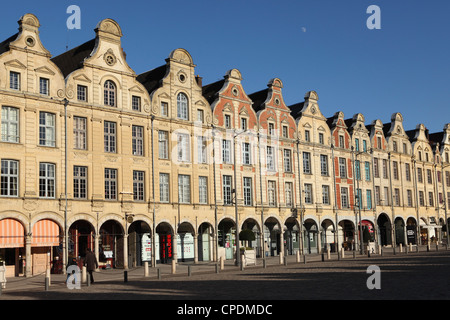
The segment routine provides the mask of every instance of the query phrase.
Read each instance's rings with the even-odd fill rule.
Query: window
[[[407,190],[407,203],[408,207],[412,207],[413,205],[412,194],[412,190]]]
[[[1,179],[0,196],[18,197],[19,170],[19,162],[14,160],[1,160]]]
[[[346,178],[347,176],[346,159],[344,158],[339,158],[339,176],[342,178]]]
[[[419,191],[419,202],[420,206],[425,206],[424,199],[424,195],[423,191]]]
[[[417,168],[418,182],[421,183],[423,182],[422,168]]]
[[[403,153],[406,154],[408,153],[407,146],[407,144],[405,143],[403,143]]]
[[[225,115],[225,121],[224,119],[225,124],[225,128],[229,129],[230,127],[231,129],[231,116],[229,115]]]
[[[244,142],[242,144],[242,150],[243,164],[246,165],[251,165],[251,158],[250,143]]]
[[[393,161],[393,176],[395,180],[399,180],[398,162],[397,161]]]
[[[143,156],[144,154],[144,141],[143,136],[144,128],[141,126],[137,126],[133,125],[132,128],[132,154],[136,156]]]
[[[283,150],[284,160],[284,166],[285,172],[292,172],[292,165],[291,150],[287,149],[285,149]]]
[[[108,200],[116,200],[117,198],[117,169],[113,169],[105,168],[105,199]]]
[[[78,101],[87,102],[87,87],[82,85],[77,85],[77,99]]]
[[[310,138],[310,132],[309,130],[305,130],[305,140],[306,142],[310,142],[311,141]]]
[[[324,137],[323,133],[319,133],[319,143],[323,145],[324,143]]]
[[[224,205],[232,205],[232,177],[227,175],[226,175],[224,176],[223,177],[223,197]]]
[[[104,105],[114,107],[116,107],[116,87],[114,83],[112,81],[108,80],[107,80],[104,85]]]
[[[76,199],[86,199],[87,197],[87,167],[81,166],[74,166],[73,177],[73,197]]]
[[[362,191],[361,189],[357,189],[356,191],[355,206],[360,209],[364,208],[363,207],[362,196]]]
[[[289,207],[293,207],[293,186],[292,182],[285,182],[285,196],[286,206]]]
[[[377,147],[378,149],[382,149],[382,141],[381,137],[377,137]]]
[[[248,127],[247,122],[247,118],[241,118],[241,130],[246,131],[247,129],[247,125]]]
[[[341,187],[341,208],[347,208],[349,207],[348,196],[348,188],[345,187]]]
[[[275,133],[275,128],[273,123],[269,123],[268,126],[269,135],[274,135]]]
[[[207,193],[207,177],[201,176],[199,178],[199,203],[202,204],[207,204],[207,198],[208,200]]]
[[[244,201],[244,205],[249,206],[253,205],[252,204],[252,178],[248,177],[244,177],[243,180],[243,185]]]
[[[222,159],[223,163],[230,163],[232,162],[231,157],[231,141],[229,140],[222,140]]]
[[[55,114],[50,113],[46,112],[40,112],[39,115],[40,116],[39,121],[39,145],[44,146],[55,147],[55,143],[56,139],[55,134]]]
[[[178,157],[178,161],[183,162],[189,162],[190,160],[190,145],[189,141],[190,137],[188,134],[181,134],[181,133],[177,135],[177,145]]]
[[[168,103],[166,102],[161,102],[161,116],[164,117],[168,117],[169,113],[168,108]]]
[[[50,163],[40,163],[39,170],[39,196],[42,198],[54,198],[55,196],[55,165]]]
[[[115,122],[105,121],[104,124],[104,151],[110,153],[115,153],[116,151],[116,124]]]
[[[201,123],[203,123],[204,119],[204,111],[201,109],[197,109],[197,121]]]
[[[143,171],[138,171],[134,170],[133,173],[133,197],[134,201],[144,201],[144,182],[145,172]]]
[[[345,148],[344,137],[345,136],[339,135],[339,147],[341,148]]]
[[[311,154],[308,152],[303,152],[303,172],[306,174],[311,174]]]
[[[390,204],[389,197],[389,189],[388,187],[384,187],[384,205],[386,205],[386,206]]]
[[[87,132],[87,119],[83,117],[80,117],[74,116],[73,120],[74,122],[73,132],[74,140],[74,149],[85,150],[86,150]]]
[[[434,201],[433,192],[429,192],[429,205],[432,206],[434,205]]]
[[[365,179],[366,181],[370,181],[371,180],[370,167],[370,163],[366,161],[365,164]]]
[[[405,163],[405,177],[406,181],[411,181],[411,174],[410,165],[409,163]]]
[[[132,96],[132,110],[137,111],[141,111],[141,98],[137,96]]]
[[[361,173],[360,166],[360,162],[361,161],[357,160],[355,162],[355,179],[357,180],[361,180]]]
[[[429,169],[427,169],[427,182],[430,184],[432,184],[432,171]]]
[[[328,185],[322,185],[322,203],[326,205],[329,205],[330,203],[330,189]]]
[[[267,147],[267,169],[273,171],[275,170],[275,152],[274,147],[268,146]]]
[[[39,81],[39,93],[42,95],[49,95],[49,79],[45,78],[40,78]]]
[[[306,204],[312,204],[313,202],[312,184],[304,184],[305,203]]]
[[[398,152],[398,148],[397,143],[396,141],[393,141],[393,150],[394,152]]]
[[[388,177],[388,169],[387,160],[385,159],[383,159],[383,178],[387,179]]]
[[[169,202],[169,174],[165,173],[160,173],[159,175],[160,195],[160,202]]]
[[[400,190],[397,188],[395,188],[394,191],[394,205],[396,206],[400,206]]]
[[[16,90],[20,90],[20,73],[12,71],[10,71],[10,89]]]
[[[283,125],[282,128],[282,135],[284,138],[288,138],[288,126]]]
[[[321,175],[323,176],[327,176],[329,175],[328,166],[328,156],[326,155],[320,155],[320,161]]]
[[[377,205],[381,205],[381,199],[380,188],[379,186],[375,186],[375,200]]]
[[[272,207],[275,207],[277,202],[276,199],[276,182],[274,181],[268,181],[268,205]]]
[[[365,140],[363,140],[363,152],[367,152],[367,141]]]
[[[202,136],[198,136],[197,138],[198,152],[198,163],[207,163],[207,138]]]
[[[190,203],[191,202],[190,197],[190,176],[188,175],[178,175],[178,193],[179,203],[186,204]]]
[[[188,113],[188,101],[187,96],[183,93],[179,93],[177,97],[177,117],[180,119],[185,120],[189,120]]]
[[[372,209],[372,194],[371,190],[366,190],[366,195],[367,209],[370,210]]]
[[[360,151],[360,146],[359,139],[357,138],[355,138],[355,151],[358,152]]]
[[[375,178],[379,178],[380,177],[379,172],[379,160],[378,158],[374,158],[374,163],[373,161],[374,169],[374,176]]]
[[[19,109],[12,107],[3,106],[1,114],[1,141],[6,142],[19,143]]]
[[[158,145],[159,155],[159,159],[168,159],[168,132],[166,131],[160,131],[162,130],[158,131]]]
[[[445,172],[446,178],[446,186],[449,187],[450,185],[450,172],[448,171]]]

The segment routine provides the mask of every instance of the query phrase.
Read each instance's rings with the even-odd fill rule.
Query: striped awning
[[[32,236],[32,241],[31,243],[32,247],[42,247],[59,246],[60,242],[60,229],[58,225],[54,221],[46,219],[44,219],[35,223],[33,227]]]
[[[0,248],[11,248],[24,247],[24,242],[25,244],[24,237],[25,237],[23,225],[18,221],[14,219],[9,218],[0,220]]]

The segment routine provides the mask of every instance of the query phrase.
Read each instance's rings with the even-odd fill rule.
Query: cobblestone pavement
[[[322,255],[307,256],[307,262],[296,263],[296,256],[289,256],[286,264],[280,265],[277,257],[266,258],[266,268],[262,268],[262,263],[259,259],[256,266],[247,266],[243,271],[228,261],[224,269],[217,273],[215,263],[200,263],[195,265],[187,263],[179,263],[175,274],[171,274],[171,265],[159,265],[161,280],[157,275],[157,268],[149,268],[149,277],[144,277],[143,267],[127,270],[127,282],[124,281],[124,270],[117,269],[94,272],[95,283],[89,286],[83,282],[81,289],[68,289],[65,282],[66,275],[52,275],[49,290],[45,290],[45,275],[26,278],[9,278],[6,289],[2,290],[0,300],[157,300],[240,300],[257,301],[290,300],[334,300],[338,299],[365,300],[435,300],[450,299],[450,250],[428,251],[395,254],[387,248],[382,255],[362,256],[357,252],[355,259],[350,253],[343,259],[337,260],[337,256],[332,255],[330,260],[322,261]],[[367,273],[367,268],[373,264],[380,268],[381,289],[368,290],[367,281],[371,274]]]

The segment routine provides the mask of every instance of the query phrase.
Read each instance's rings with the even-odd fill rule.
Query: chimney
[[[200,88],[202,88],[202,76],[201,78],[198,74],[195,78],[197,83]]]
[[[123,55],[123,56],[126,62],[127,55],[125,51],[124,52],[123,48],[121,48]]]

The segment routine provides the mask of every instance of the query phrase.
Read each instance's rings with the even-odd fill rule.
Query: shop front
[[[13,277],[23,275],[25,271],[25,233],[23,225],[17,220],[8,218],[6,219],[0,220],[0,261],[5,262],[6,270],[6,277]]]

